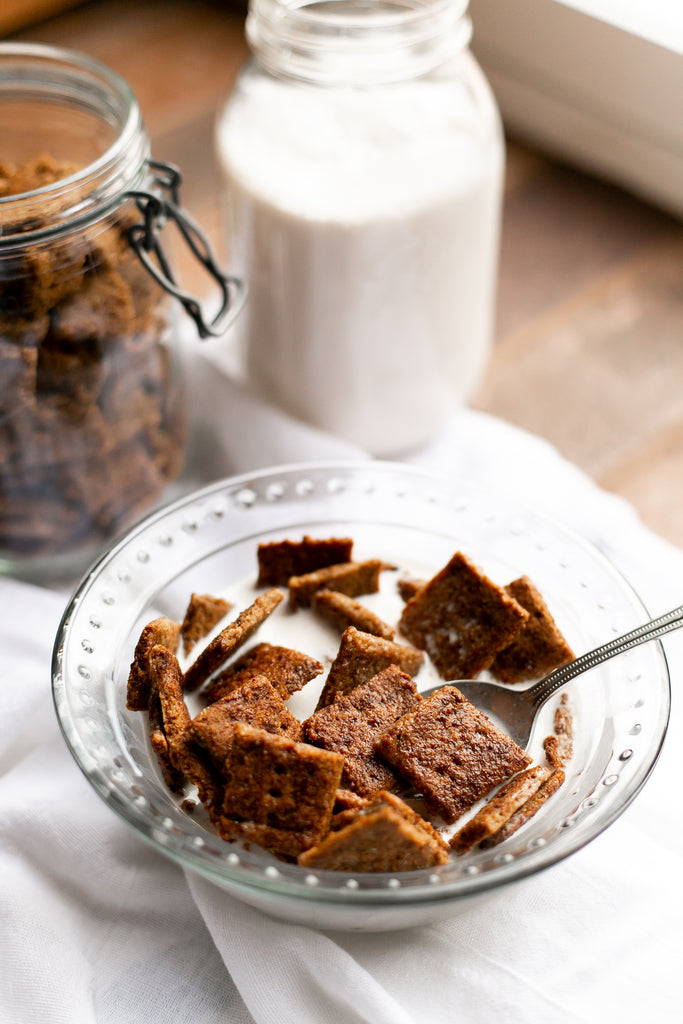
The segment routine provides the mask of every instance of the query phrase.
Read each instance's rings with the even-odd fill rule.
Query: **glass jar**
[[[471,29],[465,0],[251,0],[245,31],[254,57],[242,72],[217,124],[217,150],[224,174],[229,258],[233,271],[246,279],[251,295],[238,332],[242,367],[255,390],[293,415],[351,441],[377,456],[397,456],[429,439],[457,407],[472,396],[486,366],[492,341],[504,157],[500,118],[489,87],[468,48]]]
[[[0,48],[0,571],[42,580],[73,572],[157,499],[182,468],[186,428],[176,337],[176,297],[186,298],[175,285],[156,230],[172,215],[185,222],[176,204],[178,179],[171,167],[155,165],[138,105],[128,85],[116,73],[82,55],[42,45],[2,44]]]

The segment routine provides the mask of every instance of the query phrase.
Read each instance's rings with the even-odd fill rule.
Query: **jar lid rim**
[[[246,24],[246,38],[258,63],[273,74],[329,85],[346,83],[350,75],[367,83],[382,84],[430,72],[467,48],[471,35],[471,19],[466,15],[470,0],[250,0]]]
[[[27,191],[0,197],[0,208],[6,211],[14,205],[19,208],[31,202],[56,197],[70,192],[74,187],[90,181],[96,182],[106,180],[120,164],[125,155],[134,150],[132,143],[142,127],[142,117],[136,96],[124,78],[106,64],[77,50],[42,43],[4,42],[0,43],[0,72],[4,61],[16,63],[22,60],[44,63],[46,67],[58,68],[86,74],[90,79],[99,81],[120,106],[121,113],[120,126],[115,138],[93,161],[62,178]],[[13,82],[0,79],[0,85],[9,91]]]
[[[279,11],[283,16],[304,18],[313,22],[318,21],[329,25],[336,23],[345,27],[350,25],[365,26],[370,28],[385,27],[394,22],[402,22],[421,19],[440,10],[448,10],[455,18],[463,16],[469,7],[469,0],[415,0],[392,4],[386,0],[373,0],[369,5],[367,1],[355,12],[351,4],[342,8],[333,0],[250,0],[250,7],[258,7],[264,10]],[[370,10],[375,3],[377,8],[370,19]]]

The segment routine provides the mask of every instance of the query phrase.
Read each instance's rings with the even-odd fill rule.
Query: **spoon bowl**
[[[456,687],[474,705],[486,715],[493,718],[503,731],[524,749],[528,748],[539,712],[548,699],[576,677],[605,662],[640,645],[660,637],[683,626],[683,605],[668,612],[572,660],[526,688],[520,689],[481,680],[453,680],[442,684]],[[421,691],[421,696],[425,698],[443,688],[440,684]]]

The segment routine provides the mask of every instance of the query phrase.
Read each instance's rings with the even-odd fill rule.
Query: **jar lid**
[[[3,139],[2,160],[20,164],[37,155],[48,152],[60,162],[73,164],[73,172],[35,188],[3,196],[0,188],[0,246],[37,241],[56,230],[69,230],[104,215],[126,189],[134,188],[145,176],[145,162],[149,156],[149,141],[136,98],[124,79],[105,65],[81,53],[41,44],[0,43],[0,134]],[[28,119],[31,125],[30,138],[24,129]]]

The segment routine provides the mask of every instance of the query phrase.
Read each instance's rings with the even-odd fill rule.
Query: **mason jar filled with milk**
[[[453,411],[472,396],[485,369],[492,341],[504,154],[500,117],[488,85],[468,48],[471,27],[464,0],[251,0],[245,28],[252,55],[217,122],[217,148],[225,180],[229,259],[234,273],[248,282],[249,298],[238,340],[244,373],[255,392],[299,419],[359,445],[372,455],[389,457],[410,451],[434,435]]]

